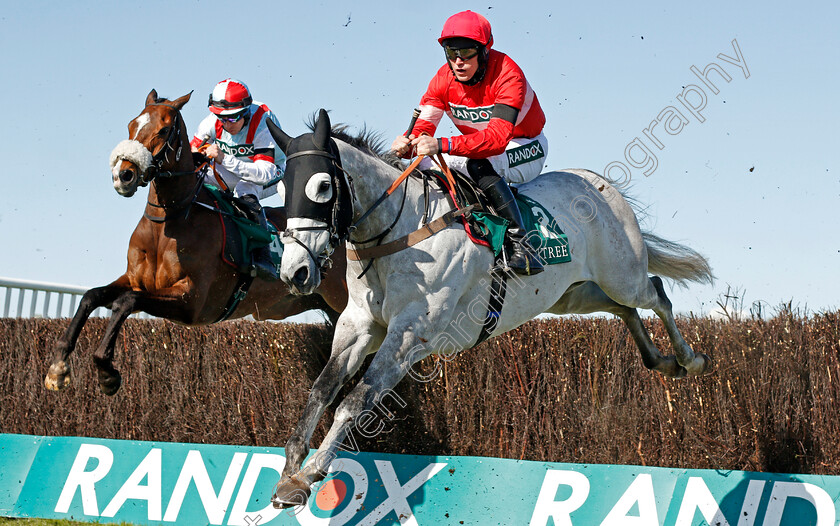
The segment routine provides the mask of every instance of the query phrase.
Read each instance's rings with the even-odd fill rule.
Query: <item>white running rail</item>
[[[0,293],[2,312],[2,317],[31,318],[39,317],[46,318],[57,318],[72,317],[83,294],[90,289],[83,287],[0,277]],[[91,316],[104,317],[110,316],[110,310],[102,307],[95,310]],[[143,313],[141,317],[148,318],[147,314]]]

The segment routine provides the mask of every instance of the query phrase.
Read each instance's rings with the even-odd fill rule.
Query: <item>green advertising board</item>
[[[290,510],[274,510],[269,501],[285,461],[282,448],[270,448],[0,434],[0,516],[58,518],[95,522],[126,522],[134,524],[221,525],[362,525],[385,524],[424,525],[587,525],[617,526],[692,525],[767,526],[836,526],[840,477],[705,470],[684,470],[653,467],[551,463],[490,458],[419,456],[345,452],[332,463],[330,476],[314,488],[308,506]]]

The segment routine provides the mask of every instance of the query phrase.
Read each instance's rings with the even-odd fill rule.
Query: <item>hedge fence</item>
[[[789,473],[840,474],[840,311],[806,316],[782,309],[774,318],[739,321],[679,317],[678,325],[690,346],[711,356],[717,368],[706,377],[672,380],[646,370],[624,324],[614,319],[566,318],[534,321],[446,361],[429,357],[420,365],[424,373],[441,370],[434,380],[422,383],[407,377],[395,390],[408,406],[396,409],[382,434],[358,442],[362,450],[397,453],[488,456],[560,462],[653,465],[678,468],[710,468]],[[118,340],[115,364],[123,376],[123,388],[112,398],[100,393],[91,357],[107,320],[91,319],[71,357],[72,386],[59,393],[46,391],[42,381],[52,358],[52,347],[69,320],[0,319],[0,432],[58,436],[83,436],[138,440],[282,446],[299,417],[311,385],[328,357],[331,332],[324,326],[277,323],[231,322],[192,329],[161,320],[129,320]],[[663,352],[671,352],[663,326],[656,320],[644,321]],[[318,445],[331,419],[335,403],[317,429],[312,445]]]

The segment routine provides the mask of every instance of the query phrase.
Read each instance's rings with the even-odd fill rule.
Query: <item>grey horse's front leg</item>
[[[288,474],[284,469],[284,479],[277,485],[272,502],[276,508],[305,505],[311,493],[310,485],[325,478],[330,463],[336,458],[338,449],[362,413],[371,411],[405,375],[413,364],[428,355],[431,351],[416,352],[414,346],[420,341],[410,333],[393,334],[389,333],[369,368],[357,385],[338,407],[333,424],[317,452],[307,463],[303,469],[293,474]]]
[[[303,484],[293,477],[299,471],[309,451],[309,445],[312,435],[326,408],[334,399],[343,385],[357,372],[364,360],[365,356],[377,348],[384,338],[384,329],[368,319],[353,318],[352,314],[340,316],[333,343],[331,355],[324,369],[314,383],[302,415],[295,429],[285,445],[286,462],[281,479],[275,491],[273,501],[278,508],[300,505],[299,492],[304,491],[308,497],[308,484]]]

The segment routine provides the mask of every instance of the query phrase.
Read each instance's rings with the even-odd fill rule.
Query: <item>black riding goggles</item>
[[[453,62],[458,58],[460,58],[464,61],[468,60],[473,58],[479,54],[479,47],[453,48],[448,46],[444,46],[444,49],[447,59]]]
[[[208,106],[213,106],[221,108],[228,109],[240,107],[246,107],[251,105],[253,101],[251,97],[247,97],[240,101],[235,101],[231,102],[223,99],[221,100],[213,100],[213,95],[211,92],[208,102]]]

